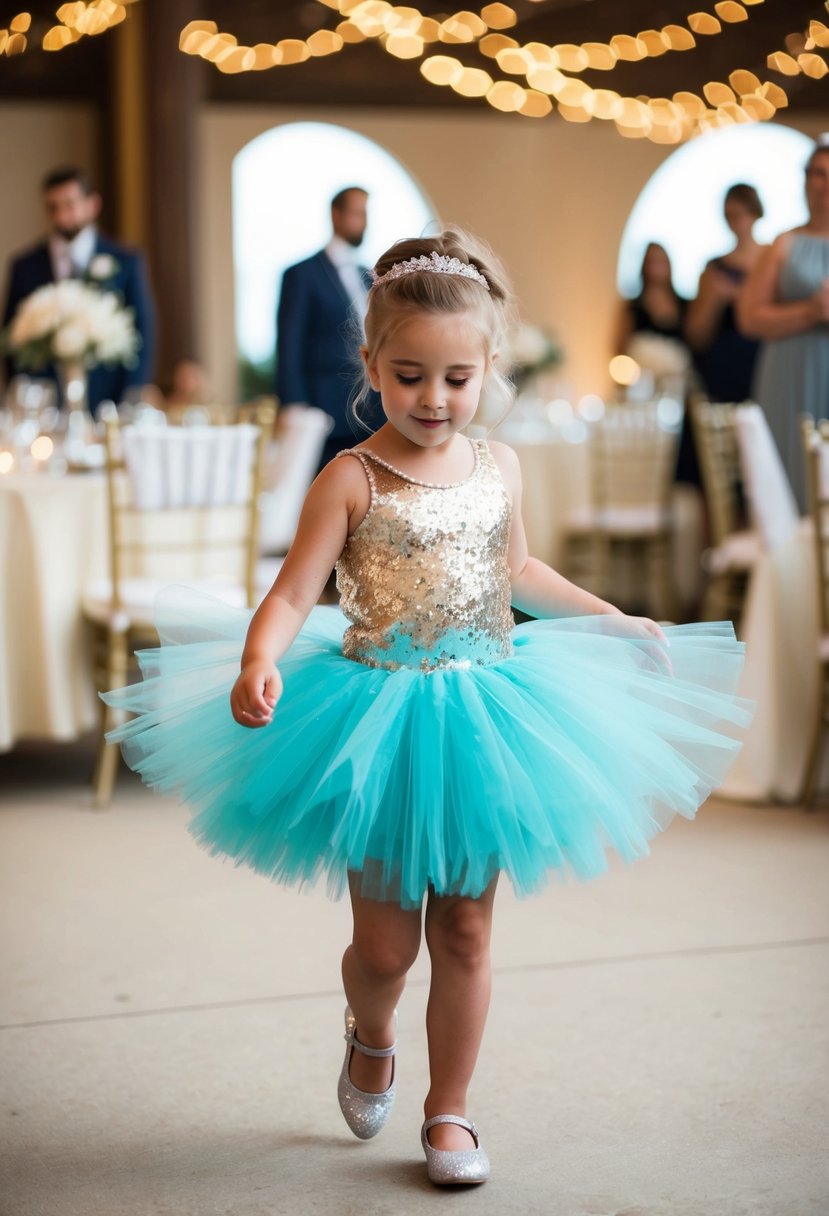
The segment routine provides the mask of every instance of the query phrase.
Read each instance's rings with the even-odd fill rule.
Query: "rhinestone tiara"
[[[399,278],[410,273],[426,272],[459,276],[477,281],[489,292],[490,288],[487,280],[474,265],[462,261],[458,258],[440,254],[435,251],[428,255],[422,255],[393,265],[389,271],[379,276],[372,271],[373,282],[371,287],[375,287],[387,281]]]

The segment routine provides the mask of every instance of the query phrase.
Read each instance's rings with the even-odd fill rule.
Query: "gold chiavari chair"
[[[737,431],[737,405],[729,403],[712,403],[698,397],[691,404],[691,420],[699,460],[708,515],[710,545],[702,558],[707,578],[700,615],[703,620],[732,620],[736,627],[741,617],[750,576],[762,550],[762,539],[757,530],[746,526],[745,507],[741,491],[743,482]]]
[[[188,582],[241,607],[255,605],[260,490],[266,442],[273,429],[274,409],[260,405],[251,419],[228,426],[171,426],[121,427],[117,419],[107,422],[106,442],[110,537],[110,577],[101,584],[90,586],[83,598],[83,612],[91,635],[93,670],[99,692],[126,684],[132,675],[134,650],[158,642],[152,619],[155,599],[161,588],[175,582]],[[102,703],[98,752],[93,781],[96,806],[103,807],[110,802],[118,765],[119,748],[107,743],[104,735],[118,724],[118,711]]]
[[[567,576],[603,597],[618,600],[627,598],[614,573],[627,567],[631,592],[661,619],[677,620],[678,606],[671,565],[673,536],[672,490],[682,412],[676,402],[666,400],[611,406],[594,426],[590,443],[592,504],[587,511],[572,512],[565,525],[564,564]]]
[[[263,396],[251,402],[242,404],[222,403],[210,403],[166,406],[164,412],[167,422],[175,426],[222,425],[232,425],[239,422],[255,422],[262,409],[272,410],[275,418],[278,411],[278,399],[273,396]]]
[[[804,805],[810,805],[814,799],[827,727],[829,727],[829,422],[823,421],[816,425],[813,419],[807,416],[802,421],[802,434],[807,477],[808,505],[813,527],[815,548],[818,622],[818,645],[816,659],[818,666],[818,694],[808,761],[803,785],[802,798]]]

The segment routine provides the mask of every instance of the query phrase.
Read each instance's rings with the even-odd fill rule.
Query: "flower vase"
[[[70,465],[84,465],[87,449],[93,438],[92,422],[88,409],[88,387],[87,370],[82,363],[61,363],[59,367],[61,390],[65,408],[67,412],[65,454],[67,460]]]

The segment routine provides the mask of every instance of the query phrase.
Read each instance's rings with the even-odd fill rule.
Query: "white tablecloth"
[[[518,456],[522,471],[523,491],[522,514],[531,555],[555,567],[560,566],[563,554],[566,518],[572,511],[586,511],[591,505],[589,451],[587,443],[547,442],[513,442],[507,436],[505,440]]]
[[[70,740],[96,724],[97,710],[81,614],[81,594],[88,580],[107,576],[107,520],[106,479],[93,473],[54,478],[44,474],[0,476],[0,567],[4,573],[0,593],[0,750],[9,750],[19,738]]]
[[[817,594],[814,543],[810,520],[803,520],[794,535],[773,551],[763,555],[753,573],[741,631],[746,645],[746,663],[740,693],[756,701],[756,715],[743,747],[719,793],[738,800],[763,802],[796,800],[802,789],[819,695]]]

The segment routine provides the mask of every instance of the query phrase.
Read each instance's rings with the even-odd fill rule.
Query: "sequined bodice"
[[[509,496],[485,440],[473,441],[476,468],[468,479],[451,485],[432,485],[415,481],[363,448],[349,451],[362,462],[372,491],[369,511],[347,542],[336,568],[342,610],[351,623],[343,638],[344,656],[368,665],[393,669],[409,667],[425,671],[493,663],[511,654],[511,590],[507,558],[511,512]]]

